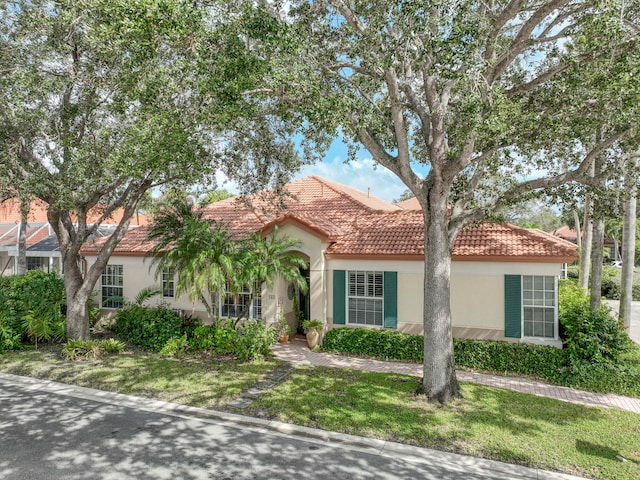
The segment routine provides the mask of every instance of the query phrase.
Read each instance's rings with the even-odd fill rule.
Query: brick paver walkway
[[[539,396],[553,398],[567,402],[631,411],[640,414],[640,399],[611,394],[603,394],[581,391],[566,387],[558,386],[515,377],[506,377],[461,371],[457,371],[457,380],[508,389]],[[317,352],[313,352],[309,350],[304,339],[294,338],[290,344],[277,344],[272,349],[273,354],[278,358],[299,365],[312,365],[390,373],[398,373],[422,377],[422,365],[415,364],[376,360]]]

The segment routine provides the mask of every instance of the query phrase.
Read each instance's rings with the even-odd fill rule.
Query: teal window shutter
[[[522,313],[522,288],[521,284],[522,280],[520,275],[505,275],[504,279],[505,285],[504,291],[505,295],[505,337],[514,338],[521,338]]]
[[[397,329],[398,320],[397,307],[397,272],[384,272],[384,328]]]
[[[333,324],[345,325],[346,316],[346,276],[344,270],[333,270]]]

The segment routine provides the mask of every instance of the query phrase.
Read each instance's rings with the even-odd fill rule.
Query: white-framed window
[[[561,266],[560,280],[561,279],[566,279],[568,276],[568,265],[567,263],[563,263]]]
[[[165,268],[162,272],[162,294],[164,298],[174,298],[175,294],[174,274],[173,270],[169,268]]]
[[[376,271],[347,271],[347,322],[350,324],[374,326],[383,326],[384,316],[384,273]]]
[[[557,303],[556,299],[557,285],[557,280],[555,276],[528,276],[524,275],[522,279],[523,337],[557,338]]]
[[[220,316],[224,318],[238,318],[251,301],[251,304],[248,313],[245,318],[260,319],[262,315],[261,290],[258,285],[255,285],[253,299],[251,299],[251,294],[250,290],[247,286],[243,287],[242,292],[236,293],[227,293],[222,300],[220,312]],[[227,291],[231,290],[229,284],[227,284]]]
[[[32,271],[40,269],[46,272],[50,271],[49,270],[49,257],[35,257],[28,256],[26,259],[26,263],[27,271]]]
[[[110,265],[105,266],[101,278],[101,294],[102,306],[105,308],[122,308],[123,298],[124,294],[123,289],[123,265]]]

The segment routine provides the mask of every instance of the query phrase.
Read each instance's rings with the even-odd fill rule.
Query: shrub
[[[602,269],[602,274],[601,295],[609,299],[613,299],[617,300],[620,299],[620,269],[610,266],[605,265]]]
[[[618,321],[612,318],[608,307],[602,305],[597,311],[592,312],[589,305],[589,298],[580,288],[573,286],[563,286],[559,293],[559,309],[560,335],[567,352],[569,362],[573,370],[577,372],[592,365],[606,363],[619,363],[620,355],[630,347],[630,339]]]
[[[121,342],[114,339],[98,340],[77,340],[73,339],[66,342],[62,349],[62,356],[68,360],[74,361],[72,360],[91,358],[97,358],[107,354],[121,353],[124,349],[124,344]]]
[[[236,353],[238,333],[232,322],[223,322],[209,326],[199,326],[194,329],[192,337],[189,341],[189,347],[197,351],[205,351],[217,354],[227,355]]]
[[[160,351],[160,354],[164,356],[172,357],[178,354],[186,352],[189,346],[189,343],[187,339],[187,335],[183,334],[182,336],[177,337],[173,337],[168,340]]]
[[[9,335],[9,330],[18,335],[21,341],[32,340],[36,342],[53,338],[64,338],[66,331],[65,318],[66,306],[63,280],[53,273],[50,274],[37,270],[25,274],[8,277],[0,277],[0,303],[3,309],[3,317],[1,322],[4,326],[3,330]],[[18,346],[12,341],[5,343],[5,348],[10,342],[14,349]]]
[[[170,338],[181,336],[182,319],[166,306],[159,306],[151,308],[136,305],[132,305],[125,308],[118,313],[115,320],[114,331],[123,339],[139,347],[158,352],[162,349]]]
[[[266,326],[264,322],[259,320],[248,320],[237,327],[238,335],[236,341],[235,355],[242,361],[245,361],[258,359],[269,354],[270,348],[277,342],[278,338],[277,334],[274,328],[270,326]]]
[[[486,341],[462,339],[454,339],[454,348],[456,365],[474,369],[538,376],[553,381],[557,380],[564,374],[567,358],[565,351],[549,346],[544,346],[522,343],[511,343],[500,341]]]
[[[455,360],[457,365],[475,369],[533,375],[555,380],[559,377],[566,363],[566,356],[563,351],[552,347],[496,341],[487,341],[454,339]],[[392,330],[385,330],[350,328],[336,328],[329,331],[325,336],[323,348],[330,351],[336,351],[388,359],[421,362],[423,358],[423,336],[407,334]]]
[[[7,315],[3,312],[4,313],[0,313],[0,354],[6,351],[14,350],[20,347],[21,343],[20,340],[20,336],[8,323],[6,319]]]
[[[334,328],[325,334],[323,345],[324,350],[350,353],[360,355],[397,360],[422,361],[423,357],[423,336],[406,334],[393,330],[382,330],[363,328]]]

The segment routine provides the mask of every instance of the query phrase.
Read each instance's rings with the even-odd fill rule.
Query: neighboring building
[[[278,232],[298,239],[302,244],[296,252],[307,261],[308,269],[302,273],[309,278],[309,293],[295,298],[307,318],[323,320],[328,330],[337,326],[397,329],[404,332],[421,333],[423,322],[424,256],[422,213],[415,199],[395,205],[335,182],[312,176],[287,184],[286,191],[291,195],[284,210],[276,210],[259,195],[252,197],[251,207],[232,198],[205,207],[206,217],[227,222],[232,233],[238,235],[259,231],[266,234],[278,227]],[[500,224],[469,226],[458,235],[453,253],[451,276],[451,300],[453,331],[455,337],[533,342],[558,346],[557,280],[563,263],[572,263],[577,256],[575,245],[538,230]],[[150,259],[143,258],[153,245],[146,239],[147,227],[129,231],[113,253],[103,279],[103,298],[120,295],[132,300],[142,288],[164,281],[164,300],[173,307],[205,318],[203,307],[184,298],[174,298],[169,271],[156,280]],[[281,309],[290,323],[294,327],[294,297],[299,294],[281,280],[265,291],[252,307],[252,314],[272,323]],[[83,246],[83,254],[91,264],[101,241]],[[218,311],[233,316],[233,306],[227,299],[219,298]]]
[[[61,255],[57,238],[47,218],[47,204],[39,200],[33,200],[30,204],[26,234],[26,248],[27,270],[41,269],[47,272],[62,272],[62,264]],[[15,273],[17,268],[18,246],[21,225],[20,204],[17,199],[12,198],[0,202],[0,275],[11,275]],[[121,218],[121,211],[117,211],[112,216],[103,222],[94,236],[98,238],[110,235]],[[135,215],[131,222],[132,227],[149,224],[149,220],[146,215]],[[89,215],[88,221],[92,222],[98,219],[98,214]]]
[[[621,260],[621,252],[619,251],[619,247],[614,240],[611,240],[605,236],[604,240],[605,256],[605,261],[609,260],[612,261],[617,261]],[[577,234],[576,230],[567,225],[564,225],[548,233],[550,233],[555,236],[571,242],[577,245]]]

